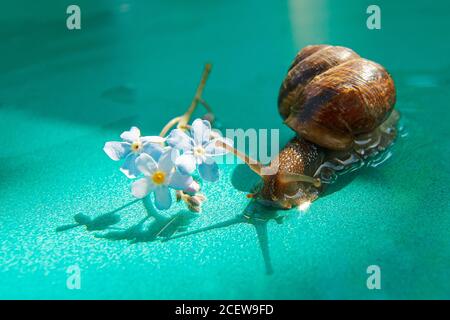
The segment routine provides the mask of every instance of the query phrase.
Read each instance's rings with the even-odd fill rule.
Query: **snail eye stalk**
[[[254,159],[239,151],[233,147],[227,144],[222,141],[217,141],[216,146],[223,148],[228,151],[232,153],[243,161],[257,174],[262,177],[266,176],[262,172],[263,167],[264,167],[261,163]],[[318,178],[314,178],[306,175],[293,173],[282,173],[281,178],[282,182],[304,182],[313,184],[316,188],[321,186],[321,180]]]
[[[233,147],[227,144],[222,141],[218,140],[217,142],[216,140],[216,146],[224,149],[232,153],[237,157],[243,161],[257,174],[262,177],[263,175],[261,171],[263,167],[261,163],[254,159],[239,151]]]
[[[293,173],[282,173],[280,178],[282,182],[288,183],[291,182],[304,182],[313,184],[317,188],[321,186],[321,180],[318,178],[314,178],[306,175]]]

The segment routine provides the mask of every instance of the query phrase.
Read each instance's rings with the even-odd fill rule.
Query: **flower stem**
[[[172,127],[180,121],[181,117],[176,117],[172,119],[171,119],[164,127],[160,133],[159,136],[164,137]]]
[[[185,129],[190,119],[199,102],[211,113],[211,109],[209,106],[202,98],[202,94],[207,80],[212,67],[212,64],[206,64],[204,68],[201,80],[198,86],[194,97],[189,107],[185,113],[181,116],[176,117],[172,119],[165,125],[160,134],[161,138],[165,136],[171,128],[177,124],[177,128],[181,129]]]

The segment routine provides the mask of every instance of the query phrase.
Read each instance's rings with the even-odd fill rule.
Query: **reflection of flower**
[[[121,142],[112,141],[110,142],[106,142],[103,149],[105,152],[112,160],[117,161],[125,159],[124,163],[120,169],[127,177],[134,178],[140,174],[135,161],[138,156],[143,153],[147,153],[155,159],[159,159],[163,149],[162,144],[165,140],[158,136],[149,136],[141,137],[140,130],[136,127],[131,127],[130,131],[125,131],[119,136],[125,141]]]
[[[218,166],[213,157],[222,155],[226,153],[226,150],[220,147],[216,146],[216,141],[224,139],[218,138],[211,139],[211,124],[206,120],[196,119],[193,123],[190,130],[190,136],[180,129],[173,129],[166,140],[167,144],[175,148],[183,151],[183,154],[177,158],[175,164],[179,172],[183,174],[192,174],[197,166],[201,177],[208,181],[216,181],[219,177],[219,173]]]
[[[178,155],[178,151],[170,148],[166,148],[157,162],[149,155],[144,153],[137,157],[136,162],[137,167],[144,177],[133,182],[131,189],[134,196],[138,198],[143,198],[153,191],[155,195],[155,207],[161,210],[167,209],[171,206],[172,200],[169,188],[180,190],[183,190],[191,188],[196,184],[192,177],[180,173],[175,170],[173,159],[176,159]]]

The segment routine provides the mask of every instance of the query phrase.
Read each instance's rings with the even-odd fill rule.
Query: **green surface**
[[[2,1],[0,17],[0,127],[2,131],[0,141],[0,298],[288,298],[364,298],[450,298],[450,249],[449,166],[450,6],[446,1],[378,1],[382,11],[382,29],[370,31],[366,27],[368,1],[180,1],[130,1],[124,6],[121,1],[76,1],[82,9],[82,31],[68,31],[65,26],[67,1]],[[137,124],[145,134],[156,134],[167,120],[183,111],[192,99],[204,62],[211,61],[214,67],[204,96],[214,108],[223,128],[280,128],[283,143],[294,134],[282,125],[276,109],[278,88],[292,59],[301,47],[315,43],[347,45],[363,56],[381,63],[393,74],[398,90],[398,108],[402,115],[403,135],[392,148],[392,157],[380,167],[362,170],[340,190],[318,200],[304,214],[293,210],[281,226],[272,221],[267,224],[270,250],[274,274],[267,276],[253,225],[240,224],[163,243],[151,241],[152,219],[138,225],[147,215],[142,203],[135,203],[116,213],[106,214],[132,201],[128,180],[102,151],[104,142],[117,139],[119,133]],[[235,165],[221,165],[222,179],[217,183],[203,185],[209,199],[199,217],[192,219],[189,229],[194,229],[232,218],[245,210],[248,203],[243,188],[243,176],[233,177]],[[373,264],[380,265],[382,273],[382,290],[368,290],[366,268]],[[67,290],[66,269],[75,263],[82,269],[81,290]],[[80,227],[57,232],[57,228],[74,223],[74,216],[80,214],[104,219],[95,221],[90,230]],[[108,232],[113,228],[131,228],[120,234]],[[165,216],[177,214],[182,206],[166,211]]]

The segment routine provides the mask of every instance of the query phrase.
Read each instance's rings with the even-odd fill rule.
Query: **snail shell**
[[[352,50],[344,47],[323,45],[314,45],[306,47],[297,54],[280,89],[278,103],[279,112],[286,124],[304,138],[321,146],[333,150],[345,150],[350,148],[357,136],[374,130],[387,118],[395,105],[396,95],[394,83],[390,75],[381,65],[361,57]]]

